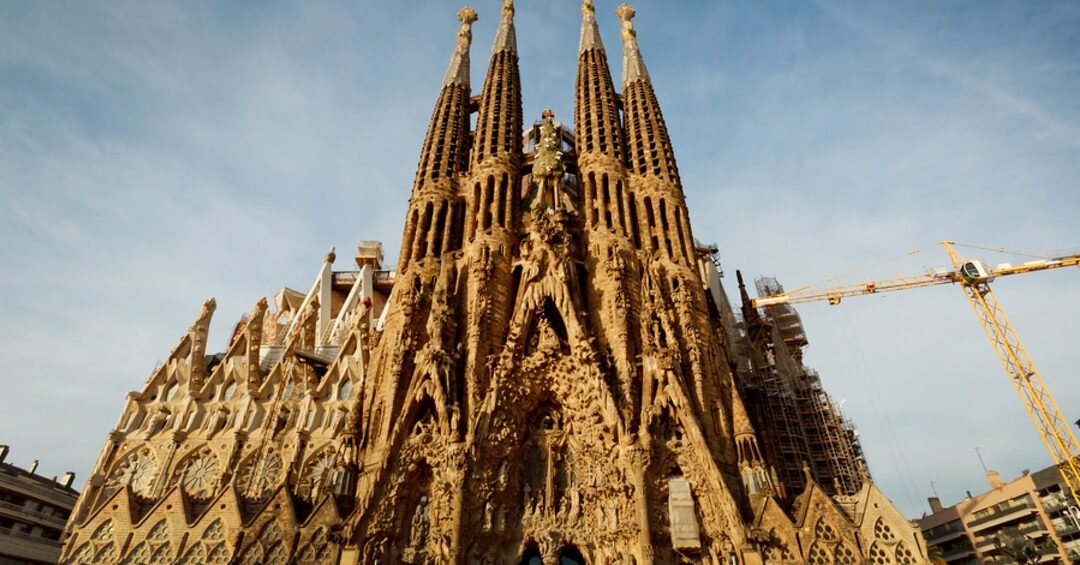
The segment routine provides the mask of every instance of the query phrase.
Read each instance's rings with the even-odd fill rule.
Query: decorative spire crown
[[[595,9],[593,0],[582,0],[581,12],[582,14],[582,25],[579,46],[579,54],[591,49],[602,51],[604,50],[597,23],[595,17]]]
[[[475,10],[469,6],[465,6],[457,14],[458,19],[462,24],[459,33],[459,37],[467,37],[471,38],[471,24],[478,20],[478,16]]]
[[[504,51],[516,54],[517,50],[516,43],[516,34],[513,22],[515,11],[513,0],[503,0],[503,4],[501,20],[497,30],[492,52],[496,53]]]
[[[649,78],[637,41],[637,33],[633,26],[632,20],[636,14],[635,9],[629,5],[624,3],[616,9],[616,14],[622,21],[621,35],[623,44],[623,85],[638,79],[648,80]]]
[[[470,69],[469,64],[469,51],[472,39],[471,25],[478,19],[476,11],[472,7],[465,6],[458,12],[458,19],[461,23],[457,36],[456,47],[443,82],[444,87],[453,84],[468,86]]]

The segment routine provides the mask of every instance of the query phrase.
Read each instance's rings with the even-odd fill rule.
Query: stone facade
[[[718,304],[709,284],[718,280],[707,251],[695,245],[671,142],[637,42],[632,8],[622,5],[623,94],[616,92],[590,0],[583,2],[573,131],[548,112],[524,134],[513,2],[505,0],[482,90],[474,98],[468,78],[474,10],[462,9],[455,48],[425,138],[409,205],[397,270],[381,270],[379,248],[361,245],[357,271],[334,272],[331,251],[308,294],[286,289],[238,323],[226,353],[207,356],[204,343],[215,303],[208,301],[166,361],[130,401],[100,456],[75,515],[63,557],[66,563],[624,563],[862,563],[922,563],[925,550],[918,533],[868,480],[856,492],[826,494],[808,474],[802,494],[780,499],[732,371],[734,354],[720,319],[731,307]]]

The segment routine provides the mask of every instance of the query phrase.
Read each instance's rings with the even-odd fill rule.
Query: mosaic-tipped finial
[[[493,54],[501,51],[510,52],[516,54],[517,50],[516,43],[516,35],[513,22],[515,11],[513,0],[503,0],[502,17],[497,30],[492,52]]]
[[[623,81],[624,85],[639,78],[648,79],[648,74],[637,43],[636,34],[632,21],[636,14],[636,10],[628,4],[623,3],[616,10],[616,14],[622,22],[621,36],[623,44],[624,63],[623,72]]]
[[[581,10],[582,16],[582,25],[579,44],[579,54],[591,49],[603,50],[603,46],[595,16],[595,8],[593,0],[582,0]]]
[[[471,7],[465,6],[458,12],[457,17],[461,25],[458,34],[458,43],[459,49],[467,50],[471,44],[472,37],[471,28],[472,24],[479,19],[475,10]]]
[[[457,17],[461,24],[457,37],[457,45],[444,79],[444,86],[455,83],[462,85],[469,85],[469,59],[468,55],[472,39],[471,25],[478,19],[476,11],[469,6],[465,6],[458,12]]]
[[[479,19],[477,13],[471,6],[465,6],[457,14],[458,19],[462,24],[462,30],[466,29],[466,26],[472,26],[470,25]]]
[[[622,22],[621,36],[624,42],[632,41],[636,40],[636,32],[634,29],[632,21],[636,14],[636,10],[628,4],[624,3],[616,8],[616,15]]]

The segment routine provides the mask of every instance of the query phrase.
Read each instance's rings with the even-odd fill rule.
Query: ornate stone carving
[[[236,482],[240,493],[245,497],[257,500],[265,499],[270,493],[272,489],[278,485],[283,477],[283,469],[284,465],[281,456],[273,449],[263,451],[252,454],[241,466],[236,477]]]
[[[343,470],[340,456],[332,450],[325,450],[312,458],[305,467],[296,488],[297,495],[309,501],[316,501],[319,497],[333,492],[342,479]]]
[[[152,489],[157,471],[157,464],[151,450],[144,447],[136,450],[123,459],[113,470],[106,482],[106,490],[130,486],[135,494],[145,497],[149,497],[153,494]]]
[[[173,481],[181,484],[186,492],[196,498],[204,499],[214,494],[217,484],[220,468],[220,464],[216,455],[208,448],[204,447],[189,455],[185,459],[178,467]]]

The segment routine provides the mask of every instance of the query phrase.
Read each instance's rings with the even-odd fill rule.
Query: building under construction
[[[741,303],[741,315],[726,305],[719,307],[731,313],[721,316],[733,352],[732,369],[754,427],[760,435],[765,457],[772,469],[779,499],[788,502],[805,488],[807,473],[823,488],[834,496],[854,493],[862,486],[863,474],[868,472],[855,428],[842,414],[822,385],[819,375],[803,363],[803,348],[809,344],[800,317],[792,306],[784,304],[758,309],[751,304],[741,273],[737,273]],[[770,296],[784,292],[776,278],[760,277],[755,281],[757,296]]]

